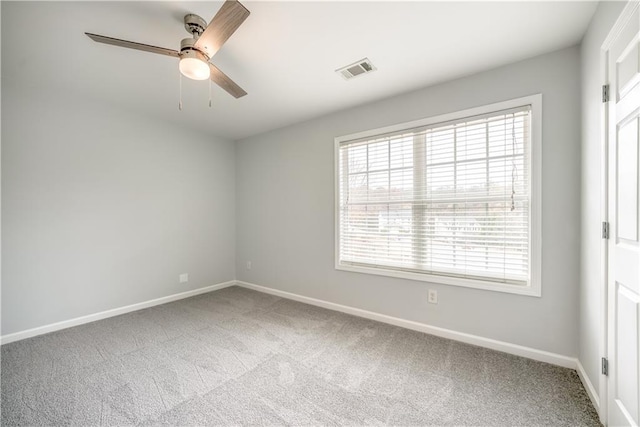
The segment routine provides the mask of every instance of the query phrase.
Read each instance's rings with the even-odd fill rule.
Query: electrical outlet
[[[438,295],[436,290],[430,290],[432,289],[428,290],[428,302],[432,304],[438,304]]]
[[[251,261],[247,261],[246,264],[246,268],[247,270],[251,270],[252,268],[252,263]]]
[[[189,279],[188,274],[189,273],[184,273],[179,275],[179,282],[182,283],[187,283]]]

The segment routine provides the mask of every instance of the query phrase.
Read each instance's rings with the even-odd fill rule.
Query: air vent
[[[376,68],[367,57],[361,60],[336,70],[337,73],[341,74],[344,79],[346,80],[362,75],[375,71]]]

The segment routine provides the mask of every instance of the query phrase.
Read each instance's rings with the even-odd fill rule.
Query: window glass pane
[[[368,198],[369,201],[387,201],[389,198],[389,174],[387,170],[382,172],[376,172],[370,173],[368,179],[369,179]]]
[[[391,168],[393,169],[407,167],[413,167],[413,135],[406,135],[398,138],[391,139],[390,146]]]
[[[383,229],[389,235],[388,260],[393,262],[393,265],[406,266],[412,264],[412,238],[411,234],[412,224],[412,214],[411,205],[392,204],[387,211],[381,218],[381,225]]]
[[[448,127],[443,129],[427,132],[426,137],[426,153],[427,165],[450,162],[454,162],[454,148],[455,146],[454,131],[453,127]]]
[[[348,169],[350,174],[366,172],[367,168],[367,149],[366,145],[361,145],[348,149]]]
[[[349,202],[365,202],[368,197],[368,177],[366,173],[362,173],[358,174],[350,175],[348,179],[349,186],[348,189]]]
[[[373,143],[368,146],[368,170],[372,171],[384,169],[389,169],[389,145],[387,141],[383,141],[381,142]]]
[[[499,156],[503,156],[507,154],[506,138],[511,132],[511,125],[502,119],[501,121],[494,121],[488,124],[489,142],[489,155],[493,157]]]
[[[413,181],[414,177],[413,168],[408,168],[404,169],[392,170],[390,173],[391,186],[390,187],[390,199],[395,200],[411,200],[413,197]]]
[[[485,160],[478,162],[467,162],[458,164],[456,168],[456,188],[458,197],[467,197],[482,196],[486,193],[487,173],[487,164]]]
[[[444,198],[451,197],[454,193],[455,185],[454,176],[455,178],[454,165],[444,165],[440,166],[429,167],[426,172],[426,182],[427,196],[433,198]]]
[[[485,158],[487,149],[486,126],[484,122],[468,126],[463,124],[457,126],[456,135],[456,161],[460,161],[481,158]]]

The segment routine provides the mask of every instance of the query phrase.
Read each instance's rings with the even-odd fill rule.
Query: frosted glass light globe
[[[195,80],[207,80],[210,76],[210,69],[208,63],[197,57],[194,52],[193,55],[189,52],[183,56],[180,60],[179,65],[179,69],[182,74],[186,77]]]

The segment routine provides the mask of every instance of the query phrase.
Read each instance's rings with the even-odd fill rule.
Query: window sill
[[[531,285],[527,286],[512,285],[474,279],[470,279],[460,278],[397,270],[362,266],[358,266],[336,263],[335,270],[377,275],[391,277],[421,281],[439,284],[457,286],[485,290],[537,297],[541,297],[541,291],[540,286]]]

